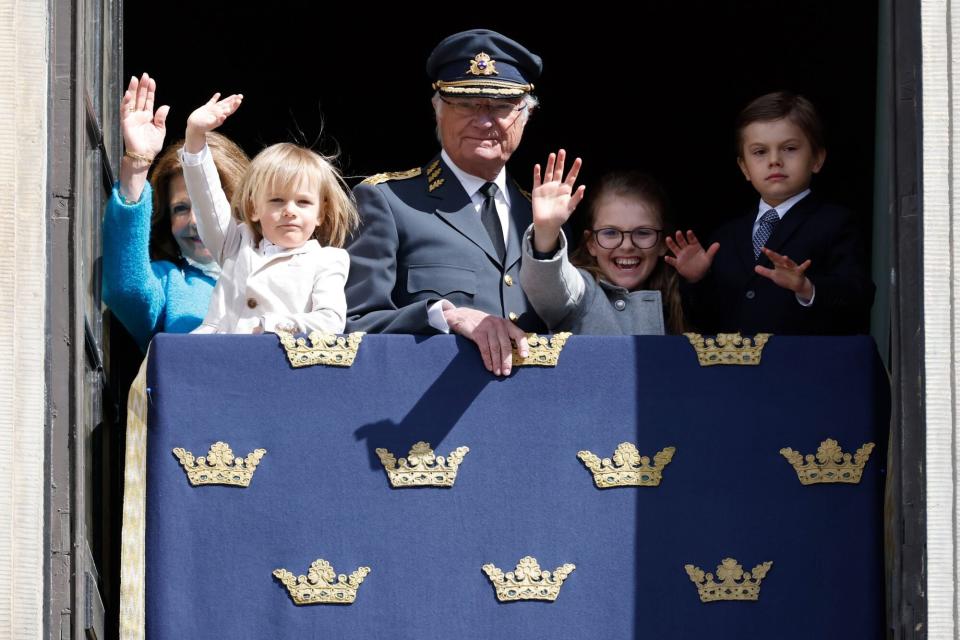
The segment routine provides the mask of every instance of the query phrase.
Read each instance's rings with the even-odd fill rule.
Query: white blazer
[[[253,230],[248,225],[234,221],[209,150],[205,147],[199,154],[180,153],[185,181],[201,239],[222,269],[204,321],[193,333],[251,333],[259,326],[266,332],[281,329],[303,332],[316,330],[341,334],[345,328],[346,304],[344,290],[349,268],[349,256],[344,249],[322,246],[313,238],[299,248],[283,250],[265,257],[257,249]]]

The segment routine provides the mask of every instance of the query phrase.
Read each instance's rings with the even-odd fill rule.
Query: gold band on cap
[[[444,81],[437,81],[432,84],[433,89],[446,93],[468,93],[498,96],[519,96],[534,90],[534,84],[519,84],[503,81],[474,79],[476,80]]]

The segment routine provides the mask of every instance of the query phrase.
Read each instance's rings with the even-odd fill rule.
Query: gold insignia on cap
[[[476,55],[470,62],[470,67],[467,71],[467,73],[478,76],[498,75],[495,65],[495,61],[491,59],[488,54],[481,52]]]

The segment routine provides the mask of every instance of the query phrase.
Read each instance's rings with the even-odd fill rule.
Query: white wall
[[[960,0],[921,0],[922,55],[923,189],[923,294],[924,302],[927,493],[928,607],[929,639],[956,639],[960,630],[958,623],[958,544],[957,509],[958,505],[957,474],[960,469],[957,446],[958,372],[955,359],[958,325],[957,303],[960,286],[957,260],[960,256],[960,232],[954,215],[960,202],[960,181],[956,170],[960,156],[960,145],[956,144],[960,83],[957,61],[960,50]]]
[[[41,638],[43,618],[43,542],[45,393],[44,366],[46,262],[46,187],[48,43],[48,4],[42,1],[0,0],[0,197],[0,366],[0,637],[12,639]]]

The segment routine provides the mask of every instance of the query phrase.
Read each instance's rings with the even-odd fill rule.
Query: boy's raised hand
[[[668,248],[674,255],[668,255],[664,257],[665,261],[676,269],[679,274],[689,282],[694,283],[702,279],[709,270],[715,255],[719,249],[719,243],[714,243],[705,251],[692,230],[688,230],[685,237],[683,232],[678,230],[673,238],[667,234],[665,241]]]
[[[773,269],[759,265],[754,268],[756,273],[770,280],[779,286],[792,291],[805,300],[810,300],[813,296],[813,285],[804,273],[813,262],[809,259],[798,265],[790,258],[764,247],[763,252],[773,265]]]
[[[231,115],[238,109],[243,99],[242,94],[234,94],[220,100],[220,93],[215,93],[209,101],[192,112],[188,118],[187,123],[185,142],[185,150],[190,153],[199,153],[206,144],[205,134],[217,128]]]
[[[538,252],[547,253],[556,250],[560,229],[583,199],[585,190],[585,186],[574,188],[582,163],[581,158],[576,158],[565,179],[563,175],[566,157],[566,151],[562,149],[556,154],[550,153],[542,177],[539,163],[534,166],[533,189],[531,194],[534,229],[534,247]]]

